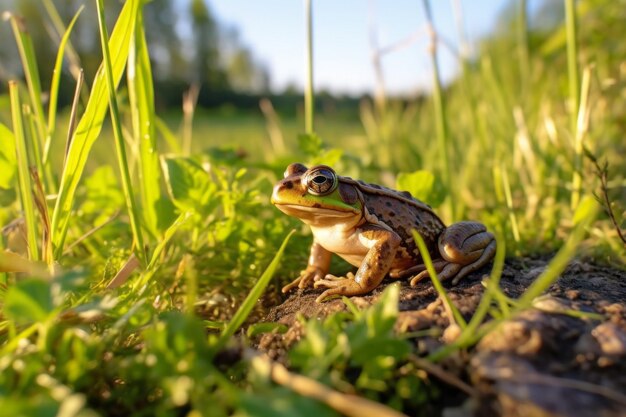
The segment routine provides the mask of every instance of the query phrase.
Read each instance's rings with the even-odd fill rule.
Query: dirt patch
[[[501,325],[485,337],[468,354],[453,358],[454,364],[446,368],[468,382],[479,392],[479,398],[467,401],[466,407],[454,409],[455,414],[463,409],[462,415],[515,416],[626,416],[626,272],[581,261],[573,261],[535,309],[526,311]],[[399,314],[396,326],[400,332],[412,332],[435,327],[441,329],[442,337],[423,337],[415,339],[417,353],[425,355],[441,346],[449,323],[442,304],[430,282],[423,282],[413,288],[403,281],[400,295]],[[347,308],[339,298],[322,304],[315,303],[319,290],[307,289],[292,293],[282,304],[271,309],[266,320],[279,322],[290,326],[284,335],[264,335],[258,346],[276,360],[283,360],[285,352],[304,335],[296,317],[298,313],[306,317],[322,317]],[[518,298],[546,268],[549,260],[524,258],[506,261],[500,286],[506,296]],[[447,286],[449,296],[465,317],[469,319],[479,303],[484,291],[481,279],[489,269],[470,275],[456,286]],[[369,294],[351,299],[359,307],[366,307],[376,301],[390,280]],[[565,309],[602,314],[606,319],[577,318],[558,312]],[[442,387],[443,395],[460,396],[452,387]]]

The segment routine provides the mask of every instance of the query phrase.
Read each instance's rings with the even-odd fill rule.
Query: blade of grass
[[[192,144],[193,120],[200,90],[200,86],[196,84],[192,84],[188,90],[183,93],[183,104],[182,139],[183,145],[182,147],[184,155],[189,156],[191,153]]]
[[[512,195],[510,183],[508,178],[508,174],[506,168],[504,164],[502,164],[499,171],[502,183],[502,187],[506,200],[506,205],[508,209],[511,228],[515,242],[519,243],[521,238],[520,236],[517,218],[514,208]]]
[[[224,347],[228,341],[245,321],[256,303],[269,283],[277,268],[288,242],[296,230],[292,230],[285,238],[276,254],[270,263],[233,317],[212,347],[212,353],[214,354]]]
[[[60,187],[52,218],[52,240],[55,247],[55,260],[62,256],[64,243],[77,186],[83,172],[90,151],[94,142],[99,135],[108,105],[107,98],[107,83],[104,68],[102,64],[96,76],[84,113],[75,129],[62,175]],[[122,76],[126,62],[133,33],[139,6],[139,0],[127,0],[124,5],[111,35],[109,45],[110,49],[117,52],[112,63],[113,81],[118,84]]]
[[[530,66],[529,62],[528,39],[527,3],[527,0],[518,0],[518,9],[516,27],[517,42],[518,54],[520,66],[519,65],[520,73],[520,84],[522,87],[522,92],[526,92],[528,90],[524,87],[527,86],[529,81]]]
[[[7,13],[9,19],[13,30],[24,71],[30,99],[30,104],[34,111],[39,143],[42,146],[46,130],[42,100],[41,85],[37,63],[31,38],[22,21],[13,14]]]
[[[437,56],[437,34],[434,27],[429,0],[423,0],[423,6],[425,13],[427,28],[430,38],[429,52],[431,59],[433,83],[433,92],[432,96],[436,123],[436,131],[441,162],[443,182],[448,190],[448,207],[450,220],[454,221],[457,215],[456,196],[452,180],[452,171],[450,161],[450,150],[449,135],[444,104],[440,74]]]
[[[9,81],[9,89],[15,144],[19,183],[20,199],[26,223],[29,260],[40,261],[38,246],[36,221],[32,187],[29,170],[29,158],[27,152],[27,147],[23,123],[22,108],[19,96],[19,88],[16,81]]]
[[[58,35],[61,38],[65,37],[65,34],[71,31],[70,26],[66,29],[60,16],[52,0],[43,0],[43,4]],[[70,63],[70,72],[77,81],[81,70],[80,59],[78,55],[71,42],[67,42],[67,46],[62,48],[60,44],[58,49],[67,49],[67,56]],[[77,14],[79,14],[84,6],[81,5]],[[69,23],[71,27],[74,23]]]
[[[487,288],[467,327],[459,337],[458,343],[462,345],[464,341],[468,340],[476,331],[486,316],[491,305],[492,300],[495,298],[496,291],[498,287],[503,269],[506,251],[504,241],[505,240],[499,237],[492,269],[488,282]]]
[[[27,148],[27,153],[29,160],[28,162],[30,167],[35,167],[40,172],[44,172],[44,168],[42,163],[40,148],[40,143],[38,139],[38,136],[35,117],[33,115],[31,107],[27,104],[23,104],[22,109],[23,122],[24,124],[25,141]]]
[[[305,133],[310,134],[314,134],[314,99],[313,76],[313,33],[312,0],[305,0],[306,39],[307,63],[307,74],[305,92]]]
[[[169,147],[171,152],[175,154],[182,154],[182,149],[179,141],[171,130],[163,120],[157,116],[155,117],[156,127],[160,133],[167,143]]]
[[[592,198],[588,196],[581,201],[575,215],[575,220],[576,226],[565,243],[543,272],[524,293],[519,299],[519,303],[515,311],[521,310],[531,306],[533,300],[540,295],[552,285],[559,277],[574,255],[588,228],[596,218],[599,207],[596,201]]]
[[[477,336],[484,334],[478,331],[484,319],[489,312],[493,299],[498,297],[499,291],[499,284],[503,268],[506,251],[503,238],[499,237],[497,239],[498,244],[492,270],[488,281],[486,290],[469,323],[454,342],[437,350],[428,356],[428,360],[435,362],[439,361],[461,348],[466,348],[472,345],[478,340]],[[503,310],[504,316],[507,316],[508,310],[508,305],[505,313]]]
[[[580,94],[579,93],[579,78],[576,25],[577,27],[576,17],[575,0],[564,0],[565,12],[566,42],[569,95],[570,128],[571,136],[575,141],[577,134],[577,124]],[[576,155],[575,164],[573,175],[573,187],[571,197],[571,210],[577,207],[580,197],[580,188],[581,179],[578,165],[579,161],[578,155]],[[582,155],[580,160],[582,161]]]
[[[63,167],[65,168],[70,147],[76,128],[78,114],[78,110],[81,92],[84,81],[84,71],[81,69],[76,83],[74,97],[72,103],[68,125],[68,129],[65,148],[64,157]]]
[[[581,95],[577,112],[576,128],[574,142],[574,165],[572,183],[572,197],[571,201],[572,207],[576,207],[579,201],[582,187],[582,178],[584,149],[583,140],[588,130],[589,124],[590,109],[589,104],[589,97],[591,77],[591,67],[587,65],[583,71],[581,90]]]
[[[57,108],[60,79],[63,63],[63,59],[68,41],[73,28],[85,5],[81,5],[71,21],[61,39],[58,50],[53,71],[53,76],[50,89],[50,98],[48,112],[48,128],[43,151],[43,163],[47,165],[52,139],[56,129]]]
[[[198,273],[195,266],[194,257],[190,254],[185,254],[183,261],[185,264],[183,276],[184,274],[186,288],[185,295],[185,309],[188,315],[193,316],[195,313],[195,306],[198,296]]]
[[[156,268],[158,265],[158,260],[166,246],[174,235],[178,230],[192,215],[190,212],[182,212],[179,216],[168,228],[165,232],[159,243],[155,248],[153,252],[147,269],[151,270]]]
[[[253,368],[260,372],[266,372],[275,383],[303,396],[319,401],[343,415],[349,417],[407,417],[407,415],[381,403],[352,394],[347,394],[333,389],[310,377],[290,372],[284,365],[270,360],[267,356],[263,356],[251,350],[246,350],[245,355]]]
[[[449,318],[451,325],[454,321],[462,329],[466,328],[467,324],[460,312],[452,302],[448,296],[435,270],[429,253],[425,243],[422,237],[416,230],[412,230],[413,237],[418,246],[420,254],[429,273],[432,283],[445,306],[447,311],[452,315]]]
[[[138,158],[139,170],[139,188],[141,196],[143,220],[147,229],[155,238],[158,234],[158,220],[157,203],[161,197],[160,179],[161,175],[158,155],[156,145],[154,97],[152,73],[144,30],[143,13],[139,12],[135,30],[134,42],[132,42],[128,60],[127,70],[128,86],[133,133],[139,144]]]
[[[29,260],[13,252],[6,250],[0,250],[0,272],[24,272],[30,275],[38,275],[43,277],[47,276],[46,268],[42,263]]]
[[[134,198],[134,194],[129,171],[117,100],[116,85],[113,72],[109,47],[109,40],[104,13],[104,7],[103,0],[97,0],[97,6],[101,44],[103,55],[103,60],[109,96],[109,105],[119,166],[122,182],[123,190],[130,219],[131,227],[136,247],[137,256],[144,266],[147,264],[142,231],[140,226],[139,213]]]

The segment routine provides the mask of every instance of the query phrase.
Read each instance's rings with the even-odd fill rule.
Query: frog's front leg
[[[315,239],[310,250],[310,255],[306,269],[300,272],[300,276],[293,281],[282,288],[282,292],[285,293],[296,287],[301,288],[305,288],[312,285],[313,282],[323,279],[325,277],[329,270],[332,253],[321,246]]]
[[[361,243],[370,248],[369,249],[355,275],[349,274],[347,278],[327,275],[326,278],[315,282],[314,287],[317,288],[322,287],[327,288],[315,301],[320,302],[332,295],[342,295],[349,296],[365,294],[377,287],[389,271],[392,265],[397,249],[400,245],[401,239],[397,234],[392,231],[375,226],[367,226],[360,232],[359,237]]]
[[[436,268],[439,278],[443,280],[453,279],[452,283],[456,285],[463,277],[487,264],[495,256],[496,244],[494,236],[488,232],[483,224],[476,222],[465,221],[453,224],[446,228],[439,237],[438,246],[440,254],[443,259],[437,263]],[[411,280],[412,286],[429,275],[428,271],[423,271]]]

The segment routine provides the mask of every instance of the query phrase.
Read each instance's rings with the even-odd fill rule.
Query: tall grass
[[[141,198],[142,223],[154,238],[159,235],[159,214],[157,210],[159,202],[162,198],[160,185],[161,179],[156,133],[156,122],[152,73],[145,33],[143,19],[143,15],[139,13],[135,29],[134,40],[131,45],[127,67],[127,73],[130,111],[132,120],[133,135],[138,144],[136,144],[139,151],[137,159],[139,166],[140,180],[138,186]]]
[[[433,85],[432,100],[433,104],[439,156],[441,167],[441,175],[449,193],[448,202],[449,217],[453,221],[457,220],[457,203],[455,198],[456,194],[453,179],[452,169],[449,155],[454,152],[454,145],[449,141],[448,124],[448,117],[446,112],[442,89],[442,85],[437,53],[438,49],[438,39],[436,30],[434,26],[429,0],[423,0],[423,5],[430,42],[428,49],[431,60]]]
[[[99,28],[103,57],[103,65],[106,78],[106,83],[109,95],[109,105],[120,172],[121,174],[123,190],[135,244],[137,248],[136,252],[140,261],[145,265],[147,262],[145,252],[143,236],[140,224],[140,220],[130,177],[130,172],[126,155],[125,144],[123,136],[119,110],[117,102],[116,88],[111,61],[111,56],[109,48],[109,39],[106,27],[106,22],[104,14],[103,0],[98,0],[97,3]],[[135,15],[135,19],[139,20],[138,15]],[[135,28],[130,28],[133,32]]]
[[[61,178],[60,186],[52,218],[52,241],[55,247],[55,259],[59,259],[62,255],[74,203],[76,190],[83,173],[91,148],[100,134],[108,105],[107,94],[107,82],[105,68],[101,65],[96,75],[86,107],[77,125],[71,140]],[[140,1],[136,0],[126,2],[120,14],[109,41],[109,48],[117,52],[111,63],[111,81],[114,87],[118,85],[123,73],[130,48],[138,13]],[[140,251],[145,250],[141,246]]]
[[[30,150],[31,156],[29,156],[28,148],[22,113],[22,104],[20,98],[19,88],[16,82],[10,82],[9,87],[11,102],[11,107],[13,118],[13,133],[15,140],[16,160],[17,160],[21,206],[24,213],[26,228],[28,255],[30,260],[36,261],[40,260],[39,243],[37,238],[39,228],[36,221],[35,210],[35,206],[32,195],[33,190],[33,186],[31,182],[30,161],[34,158],[32,149]]]
[[[305,98],[305,132],[308,134],[314,134],[314,114],[315,110],[313,78],[313,15],[312,0],[305,0],[305,16],[306,38],[306,75]]]

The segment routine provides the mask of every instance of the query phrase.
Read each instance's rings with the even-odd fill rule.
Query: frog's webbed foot
[[[327,274],[324,279],[319,280],[314,283],[314,288],[322,287],[327,289],[316,299],[316,302],[320,303],[330,296],[337,295],[342,295],[349,296],[362,294],[364,291],[362,287],[355,281],[355,276],[352,272],[348,272],[345,277],[338,277],[331,274]]]
[[[301,289],[312,286],[314,282],[324,279],[325,272],[321,268],[309,265],[305,270],[301,271],[300,276],[290,283],[286,285],[282,288],[282,293],[286,293],[296,287]]]
[[[480,223],[467,221],[453,224],[444,230],[439,237],[438,246],[442,259],[434,263],[437,274],[441,281],[452,279],[452,284],[456,285],[463,277],[487,264],[495,256],[496,244],[494,236],[486,230],[485,226]],[[424,278],[429,277],[428,271],[422,271],[411,280],[411,285],[415,285]]]
[[[433,262],[433,265],[438,277],[441,281],[445,281],[457,275],[457,279],[456,277],[453,281],[455,285],[462,276],[458,278],[458,273],[463,265],[461,265],[442,260]],[[418,283],[426,278],[430,277],[430,273],[425,268],[423,265],[424,270],[413,277],[410,282],[410,285],[413,286],[417,285]]]

